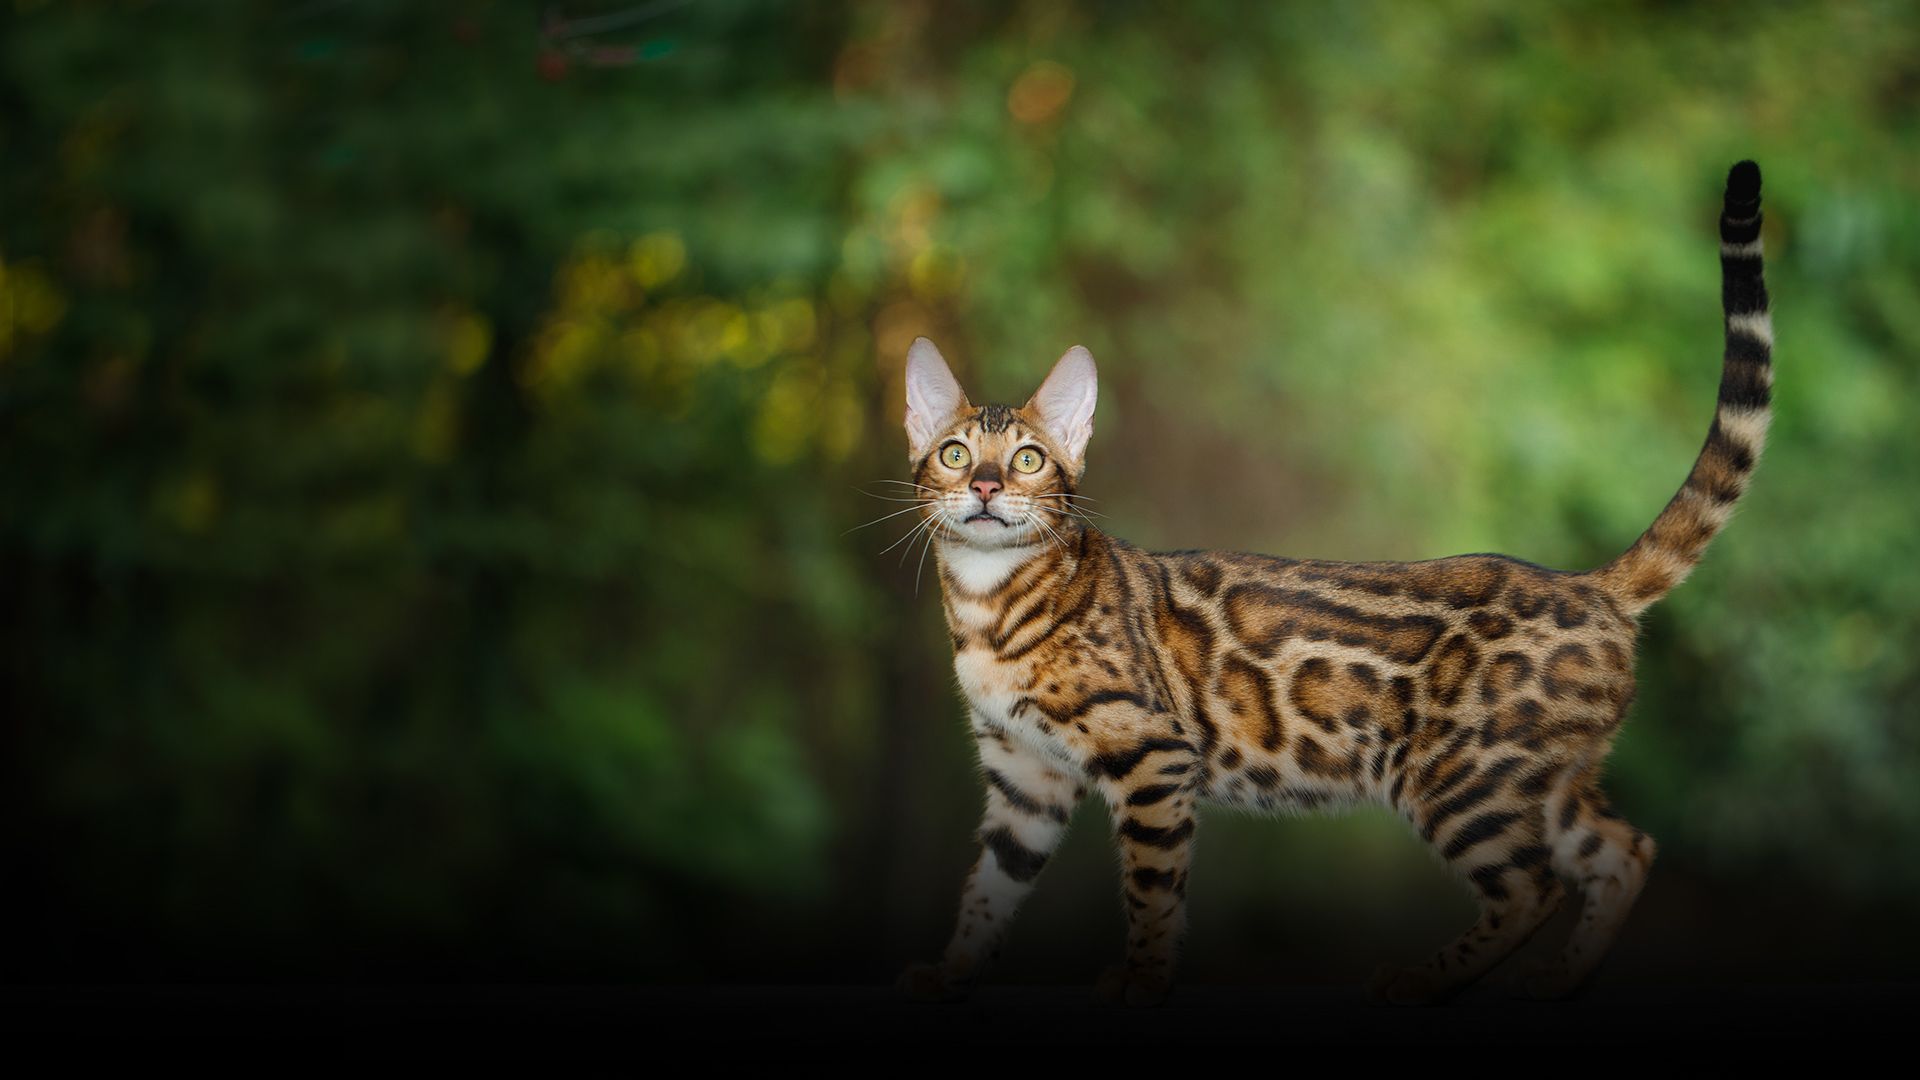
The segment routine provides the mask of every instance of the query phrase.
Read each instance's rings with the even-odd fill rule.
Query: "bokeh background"
[[[1778,337],[1777,433],[1747,503],[1694,578],[1646,620],[1641,696],[1614,756],[1616,804],[1663,843],[1662,863],[1615,960],[1620,979],[1911,973],[1920,887],[1920,561],[1914,540],[1920,265],[1920,11],[1908,3],[1012,3],[68,4],[16,0],[0,18],[0,739],[9,977],[879,980],[944,943],[980,802],[933,589],[895,550],[874,481],[903,475],[900,365],[912,336],[937,339],[977,400],[1021,401],[1069,344],[1099,356],[1104,390],[1086,487],[1112,530],[1146,546],[1239,548],[1318,558],[1413,559],[1489,549],[1581,569],[1621,551],[1674,492],[1704,437],[1720,370],[1715,216],[1726,166],[1748,155],[1763,163]],[[1268,821],[1217,813],[1203,824],[1188,972],[1198,979],[1346,980],[1438,945],[1469,918],[1467,895],[1386,815]],[[1071,982],[1119,953],[1122,924],[1102,813],[1088,805],[1011,942],[1003,978]]]

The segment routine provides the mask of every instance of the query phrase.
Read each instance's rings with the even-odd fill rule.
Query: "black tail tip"
[[[1759,202],[1761,187],[1761,171],[1753,160],[1742,160],[1733,166],[1728,173],[1725,200],[1728,209],[1756,207]]]

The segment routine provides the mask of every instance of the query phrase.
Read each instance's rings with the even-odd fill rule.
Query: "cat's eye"
[[[1012,466],[1015,471],[1026,474],[1037,473],[1044,463],[1044,455],[1038,450],[1028,446],[1016,452],[1012,460]]]
[[[968,449],[962,444],[958,442],[950,442],[940,450],[940,460],[950,468],[959,469],[966,467],[971,461],[971,455]]]

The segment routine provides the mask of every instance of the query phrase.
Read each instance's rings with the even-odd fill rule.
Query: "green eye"
[[[972,459],[969,451],[962,443],[952,442],[943,447],[940,453],[940,458],[944,464],[953,469],[961,469],[968,465]]]
[[[1012,464],[1015,471],[1026,474],[1031,474],[1039,471],[1044,462],[1044,455],[1038,450],[1030,447],[1019,450],[1012,459]]]

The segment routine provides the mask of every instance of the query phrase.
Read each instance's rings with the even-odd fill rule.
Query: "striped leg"
[[[1174,969],[1186,924],[1185,895],[1196,816],[1186,774],[1191,751],[1183,745],[1148,754],[1126,775],[1101,784],[1112,809],[1122,869],[1128,924],[1126,965],[1103,974],[1095,992],[1103,998],[1136,1006],[1158,1004],[1171,989]]]
[[[979,834],[981,850],[964,887],[955,931],[940,964],[911,966],[899,979],[899,988],[909,996],[925,1000],[950,1000],[963,996],[982,969],[995,958],[1017,908],[1031,890],[1038,875],[1064,835],[1071,810],[1084,793],[1076,781],[1013,744],[1005,735],[976,724],[976,741],[987,787],[987,803]]]
[[[1563,812],[1555,817],[1550,836],[1553,866],[1560,875],[1575,884],[1582,894],[1582,914],[1557,962],[1526,977],[1515,989],[1530,997],[1562,998],[1578,990],[1593,974],[1642,889],[1658,848],[1652,838],[1619,817],[1588,776],[1568,788]]]
[[[1422,1004],[1437,1000],[1471,983],[1521,946],[1560,907],[1565,894],[1550,865],[1551,851],[1544,841],[1545,815],[1541,804],[1504,791],[1505,762],[1479,770],[1477,779],[1420,805],[1423,835],[1478,891],[1481,916],[1467,932],[1418,968],[1380,970],[1369,989],[1373,996],[1392,1004]]]

